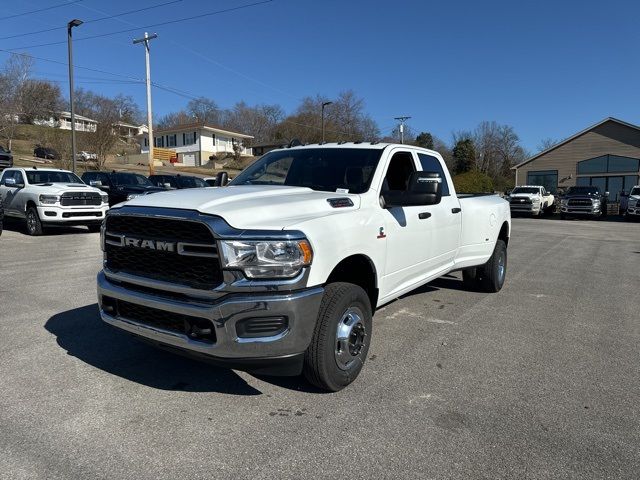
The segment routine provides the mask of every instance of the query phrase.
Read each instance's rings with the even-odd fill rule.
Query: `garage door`
[[[182,163],[187,166],[195,166],[196,157],[196,153],[184,153],[182,157]]]

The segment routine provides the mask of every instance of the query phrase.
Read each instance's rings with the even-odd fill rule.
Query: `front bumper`
[[[37,206],[39,217],[43,223],[63,225],[72,224],[89,224],[93,223],[97,224],[101,223],[104,218],[109,207],[106,203],[101,206],[73,207],[62,207],[54,205]]]
[[[585,206],[561,206],[560,212],[571,215],[600,215],[602,211],[601,212],[601,207]]]
[[[213,360],[232,368],[255,371],[261,371],[263,366],[285,363],[289,357],[300,368],[301,354],[306,350],[312,338],[324,289],[318,287],[286,292],[256,292],[230,293],[218,299],[205,299],[186,296],[168,297],[152,291],[126,288],[117,281],[110,279],[101,271],[96,279],[101,317],[105,322],[156,344]],[[184,333],[166,329],[124,317],[112,308],[113,299],[128,303],[172,313],[181,318],[185,316],[209,322],[215,333],[215,341],[209,343],[191,338]],[[236,326],[243,320],[275,317],[286,318],[289,323],[285,331],[273,336],[249,338],[240,338]],[[296,371],[285,374],[300,373]]]
[[[539,213],[541,209],[540,204],[523,204],[513,203],[509,205],[512,213],[526,213],[535,214]]]
[[[626,213],[629,215],[640,216],[640,205],[639,205],[635,207],[628,207]]]

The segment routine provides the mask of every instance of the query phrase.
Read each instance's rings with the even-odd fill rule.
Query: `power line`
[[[159,4],[115,14],[85,21],[84,24],[87,24],[102,21],[145,11],[181,2],[184,0],[172,0],[167,2]],[[64,26],[57,27],[53,27],[36,31],[18,34],[2,37],[0,37],[0,40],[4,40],[43,33],[54,31],[67,28]]]
[[[11,15],[2,17],[0,17],[0,20],[4,20],[18,17],[41,12],[69,5],[77,4],[85,0],[74,0],[72,1],[66,2],[39,9],[21,13]]]
[[[124,33],[128,33],[142,29],[152,29],[157,27],[193,20],[201,18],[239,10],[273,2],[275,0],[263,0],[261,1],[252,3],[206,13],[158,23],[129,29],[83,37],[78,38],[74,40],[75,42],[79,41],[105,37]],[[57,42],[51,42],[14,48],[11,50],[23,50],[67,43],[64,41],[55,41]]]

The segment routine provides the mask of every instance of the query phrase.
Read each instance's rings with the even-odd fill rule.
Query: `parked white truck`
[[[302,146],[270,151],[223,188],[170,191],[136,198],[109,210],[103,229],[104,268],[97,277],[100,312],[104,321],[162,347],[211,359],[216,363],[264,374],[297,375],[303,372],[312,383],[323,389],[337,391],[354,381],[365,362],[371,341],[373,312],[377,308],[451,271],[461,270],[467,287],[497,293],[505,281],[510,225],[509,203],[494,195],[456,195],[450,174],[438,152],[403,145],[363,143]]]
[[[546,191],[545,186],[527,186],[519,186],[514,188],[509,195],[510,208],[512,213],[524,213],[539,216],[552,210],[554,206],[554,195]]]
[[[629,220],[635,218],[640,218],[640,185],[633,187],[630,191],[629,195],[627,199],[627,203],[625,215],[625,218]]]
[[[5,217],[13,217],[25,220],[28,235],[41,235],[45,226],[84,225],[91,231],[98,232],[109,206],[108,196],[97,189],[86,185],[80,178],[71,172],[57,169],[43,169],[35,168],[10,168],[3,171],[0,177],[0,196],[3,200]]]

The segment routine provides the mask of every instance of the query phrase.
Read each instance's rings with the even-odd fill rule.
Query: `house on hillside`
[[[282,148],[284,147],[289,143],[282,140],[283,141],[274,141],[253,145],[252,146],[252,151],[254,156],[261,156],[267,153],[272,150]]]
[[[174,150],[178,156],[178,161],[186,165],[195,166],[203,166],[214,160],[209,157],[234,153],[234,144],[240,144],[242,156],[252,156],[252,148],[243,146],[247,141],[253,139],[253,136],[242,133],[229,131],[209,124],[199,123],[192,123],[171,128],[154,130],[154,147]],[[138,135],[142,153],[148,153],[149,149],[148,132]]]
[[[612,117],[609,117],[575,134],[563,141],[537,154],[514,167],[516,185],[542,185],[549,191],[554,192],[572,186],[598,186],[602,192],[609,192],[610,202],[618,202],[621,192],[628,192],[634,185],[638,185],[640,176],[640,126],[635,125]]]
[[[120,138],[128,143],[132,143],[140,136],[148,132],[148,128],[147,125],[135,125],[124,122],[118,122],[113,125],[113,129],[114,133]]]
[[[33,122],[36,125],[46,126],[66,130],[71,130],[71,113],[67,111],[61,111],[52,116],[47,119],[38,119]],[[97,127],[98,121],[76,114],[75,117],[75,127],[76,131],[85,132],[95,132]]]

